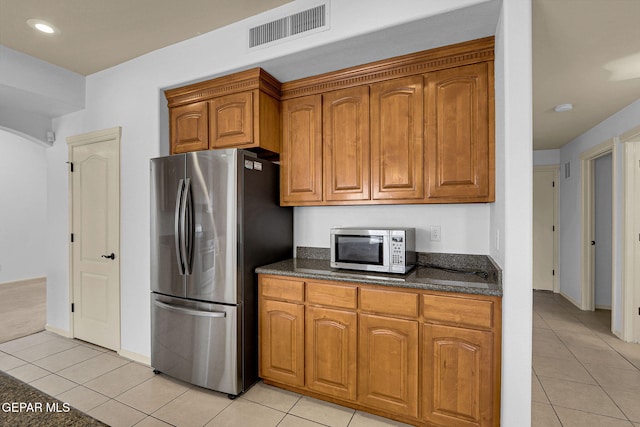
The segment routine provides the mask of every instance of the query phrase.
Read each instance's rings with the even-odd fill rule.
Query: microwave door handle
[[[174,219],[174,237],[176,260],[178,264],[180,275],[185,275],[183,260],[183,256],[181,250],[181,217],[180,215],[182,202],[182,198],[184,187],[184,180],[180,178],[178,186],[176,197]]]

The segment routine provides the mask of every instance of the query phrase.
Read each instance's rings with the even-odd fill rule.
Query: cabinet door
[[[201,150],[206,150],[209,148],[208,139],[208,125],[207,102],[201,102],[170,108],[171,154],[182,153]]]
[[[210,101],[210,148],[221,148],[252,144],[253,142],[253,92],[243,92],[216,98]]]
[[[322,124],[321,95],[313,95],[282,102],[283,130],[281,161],[282,166],[281,187],[281,203],[291,205],[300,202],[320,202],[322,198]]]
[[[291,385],[304,386],[304,305],[263,299],[260,302],[260,334],[259,338],[260,346],[260,376],[265,379],[269,379]]]
[[[423,416],[425,421],[439,425],[472,426],[491,426],[492,422],[494,385],[492,381],[493,351],[492,332],[481,331],[445,326],[425,324],[423,331]]]
[[[306,385],[310,389],[330,396],[354,401],[356,397],[357,316],[355,312],[333,310],[317,307],[307,307],[306,312],[305,340],[306,354]]]
[[[362,86],[323,94],[324,191],[324,199],[329,201],[352,200],[367,200],[371,197],[369,191],[370,173],[369,113],[369,86]]]
[[[363,404],[396,414],[417,417],[418,397],[418,323],[414,321],[395,319],[371,315],[360,314],[359,319],[359,352],[358,361],[359,383],[358,401]]]
[[[372,198],[377,200],[386,199],[424,199],[423,112],[423,81],[421,76],[414,76],[371,85],[371,124]]]
[[[489,63],[481,63],[434,72],[426,75],[426,89],[427,154],[429,175],[428,198],[448,198],[452,201],[494,201],[494,187],[493,135],[490,135]]]

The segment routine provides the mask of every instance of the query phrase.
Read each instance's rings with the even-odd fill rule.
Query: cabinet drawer
[[[360,306],[361,310],[371,312],[396,316],[407,317],[418,317],[418,294],[407,292],[401,292],[379,289],[373,289],[361,288],[360,293]]]
[[[326,283],[308,282],[306,291],[307,293],[307,302],[311,304],[315,304],[332,307],[350,309],[357,309],[357,288],[353,286],[347,286],[334,283]]]
[[[277,277],[260,275],[259,281],[261,288],[260,292],[263,297],[285,300],[296,302],[304,303],[304,281],[300,280],[294,280],[284,279]]]
[[[494,303],[491,301],[436,295],[423,295],[423,314],[426,321],[434,321],[453,325],[477,327],[489,329],[493,327],[493,310]]]

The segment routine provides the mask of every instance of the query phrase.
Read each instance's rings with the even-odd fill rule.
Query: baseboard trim
[[[562,297],[563,297],[573,304],[578,308],[582,310],[582,308],[581,304],[576,301],[567,295],[563,292],[559,292]]]
[[[0,285],[1,286],[21,285],[20,286],[35,284],[46,284],[46,277],[37,277],[35,278],[30,278],[17,280],[13,281],[1,282]]]
[[[595,305],[595,309],[609,310],[613,310],[612,309],[611,305]]]
[[[47,324],[45,326],[45,330],[67,338],[72,338],[70,331]]]
[[[150,357],[137,353],[123,349],[120,349],[118,352],[119,355],[123,357],[139,363],[143,364],[147,366],[151,366],[151,364]]]

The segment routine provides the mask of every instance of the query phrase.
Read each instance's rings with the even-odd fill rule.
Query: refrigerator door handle
[[[184,179],[180,179],[178,185],[176,197],[176,202],[174,220],[174,224],[175,228],[174,232],[175,246],[176,259],[178,264],[180,275],[184,275],[185,273],[183,258],[183,253],[181,250],[181,240],[182,242],[181,233],[181,217],[180,215],[182,203],[184,188]]]
[[[226,317],[226,312],[210,311],[205,311],[187,308],[172,305],[162,302],[155,300],[154,304],[159,307],[171,311],[190,315],[206,317],[218,318],[222,318]]]
[[[183,264],[184,274],[189,275],[191,274],[193,247],[193,220],[192,215],[193,211],[190,184],[190,180],[188,177],[185,181],[182,202],[180,218],[181,216],[181,250],[183,258]]]

